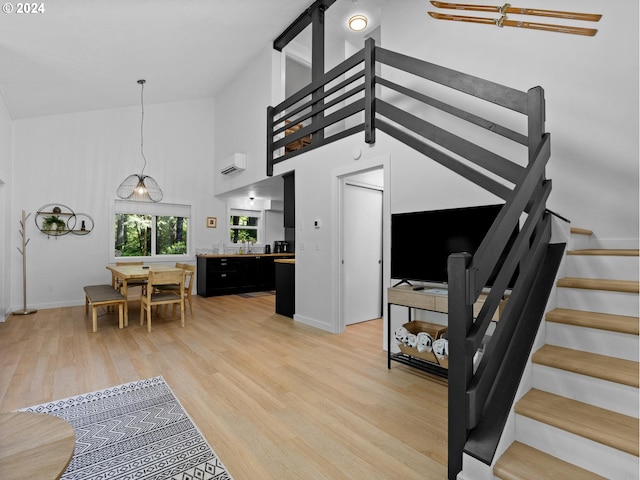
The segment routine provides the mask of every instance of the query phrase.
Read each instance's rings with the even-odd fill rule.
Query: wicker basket
[[[421,321],[414,320],[403,325],[410,333],[416,335],[421,332],[426,332],[432,337],[434,341],[442,337],[443,334],[447,332],[448,328],[442,325]],[[400,344],[399,347],[402,353],[417,358],[431,362],[445,368],[448,368],[448,357],[438,358],[433,351],[418,352],[417,348],[410,347],[404,344]]]

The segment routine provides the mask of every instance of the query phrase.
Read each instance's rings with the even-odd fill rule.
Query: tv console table
[[[448,369],[438,364],[400,352],[392,353],[391,348],[394,332],[391,328],[391,306],[395,305],[407,307],[408,313],[408,323],[412,320],[412,309],[424,310],[444,313],[448,313],[448,292],[446,288],[426,287],[422,290],[415,290],[411,285],[401,285],[388,288],[387,307],[387,324],[388,336],[387,340],[388,368],[391,369],[391,360],[446,378],[448,377]],[[486,299],[487,294],[481,294],[478,300],[473,307],[474,318],[478,315]],[[504,299],[492,320],[497,321],[505,301]]]

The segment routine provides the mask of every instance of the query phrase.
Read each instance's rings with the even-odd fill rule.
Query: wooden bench
[[[88,314],[88,309],[90,302],[92,306],[93,333],[97,331],[97,307],[103,306],[116,305],[118,306],[119,321],[119,328],[123,329],[123,314],[125,306],[125,297],[113,287],[105,284],[106,285],[93,285],[84,287],[85,295],[85,314]]]

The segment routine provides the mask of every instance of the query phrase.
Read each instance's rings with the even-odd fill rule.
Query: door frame
[[[382,301],[385,306],[387,292],[385,287],[389,282],[390,226],[390,154],[378,156],[367,160],[361,159],[358,163],[332,170],[332,209],[333,213],[332,230],[332,254],[331,258],[333,286],[332,291],[332,305],[333,315],[337,320],[335,333],[344,333],[346,326],[344,311],[342,263],[343,253],[342,235],[343,207],[343,187],[348,178],[354,175],[377,169],[383,169],[382,228],[382,249],[383,253],[382,264]],[[383,307],[383,317],[386,317],[386,311]],[[384,346],[384,339],[381,339]]]

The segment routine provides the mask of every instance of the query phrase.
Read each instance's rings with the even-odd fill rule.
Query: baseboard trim
[[[330,323],[324,322],[302,315],[296,313],[293,318],[294,320],[303,324],[317,328],[326,331],[333,333],[338,333],[333,331],[333,327]]]

